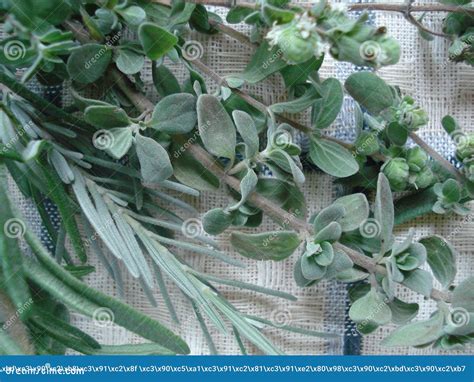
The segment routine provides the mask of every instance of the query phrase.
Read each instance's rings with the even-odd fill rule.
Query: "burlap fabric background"
[[[221,288],[229,300],[239,309],[248,314],[257,315],[275,322],[339,334],[338,338],[330,341],[272,329],[264,330],[274,343],[290,354],[341,354],[352,340],[357,348],[360,341],[347,320],[346,285],[327,281],[306,289],[297,288],[293,280],[292,269],[297,256],[280,263],[248,261],[246,270],[235,268],[209,258],[189,253],[185,258],[193,267],[218,276],[232,278],[292,293],[298,298],[298,302],[289,302],[227,287]],[[380,75],[392,84],[400,85],[404,93],[412,95],[429,112],[431,123],[419,132],[425,140],[448,157],[455,148],[440,127],[440,119],[447,114],[454,115],[465,129],[471,130],[474,123],[474,68],[447,62],[448,42],[438,37],[432,43],[421,39],[416,30],[399,14],[375,12],[371,15],[371,23],[388,26],[389,33],[399,40],[403,48],[402,58],[398,64],[379,71]],[[193,354],[208,354],[209,351],[189,304],[180,292],[168,282],[169,289],[180,320],[180,326],[171,322],[158,290],[153,291],[159,306],[152,307],[138,284],[123,271],[124,284],[123,297],[125,301],[176,330],[189,344]],[[474,273],[474,223],[469,218],[428,215],[398,229],[399,236],[403,236],[411,225],[415,226],[419,237],[435,233],[448,237],[460,253],[457,260],[459,281]],[[242,70],[251,57],[252,49],[224,35],[207,36],[191,33],[190,38],[201,43],[203,48],[202,60],[222,76]],[[303,187],[309,215],[327,205],[343,191],[332,186],[331,178],[318,172],[307,172],[307,182]],[[78,315],[73,315],[73,323],[108,345],[141,341],[132,334],[114,325],[101,326]],[[436,354],[432,349],[384,348],[378,344],[393,328],[387,326],[362,339],[361,354]],[[260,84],[246,89],[265,103],[270,104],[286,98],[282,81],[276,75]],[[119,296],[117,287],[94,255],[90,252],[90,262],[97,266],[97,272],[88,277],[87,283],[111,295]],[[342,112],[332,128],[334,134],[343,139],[353,139],[352,102],[347,99]],[[228,201],[224,193],[203,193],[200,198],[185,198],[202,213],[212,208],[225,205]],[[322,77],[333,76],[343,80],[356,69],[350,64],[337,62],[328,57],[321,70]],[[221,354],[240,354],[232,336],[224,336],[211,327],[211,333]],[[419,302],[423,307],[418,318],[426,318],[435,305],[403,289],[400,296],[403,300]],[[41,231],[37,224],[37,217],[30,204],[14,193],[32,225]],[[150,67],[148,62],[141,76],[147,86],[149,97],[155,101],[157,97],[153,90]],[[425,21],[432,29],[440,29],[441,16],[426,16]],[[218,239],[224,252],[233,253],[228,241],[228,234],[224,233]],[[179,80],[183,81],[188,75],[177,65],[174,71]],[[261,232],[276,228],[271,221],[265,219]],[[64,90],[64,102],[69,103],[68,91]],[[214,8],[223,17],[226,9]],[[246,32],[246,26],[240,25],[236,29]],[[464,351],[473,354],[473,347]],[[307,119],[303,116],[299,119],[303,122]],[[210,89],[215,86],[209,81]],[[251,351],[258,352],[249,345]]]

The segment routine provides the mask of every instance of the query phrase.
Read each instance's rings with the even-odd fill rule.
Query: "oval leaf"
[[[197,119],[196,106],[196,100],[194,96],[188,93],[180,93],[170,95],[164,98],[155,106],[152,117],[151,123],[151,127],[163,132],[170,134],[184,134],[190,132],[196,124]]]
[[[290,256],[300,244],[300,240],[298,236],[295,232],[285,231],[276,231],[258,234],[249,234],[238,232],[231,233],[231,243],[236,250],[243,256],[257,260],[267,260],[280,261]]]
[[[209,152],[215,156],[227,158],[233,160],[235,155],[236,137],[236,132],[232,120],[218,99],[212,95],[204,94],[199,96],[197,103],[197,109],[199,133],[204,145]]]
[[[136,136],[136,146],[137,154],[140,164],[142,178],[144,183],[158,183],[163,181],[173,175],[173,171],[167,151],[157,142],[150,138],[139,135]]]
[[[344,97],[342,85],[336,78],[329,78],[321,84],[321,89],[322,97],[315,102],[312,111],[312,122],[315,127],[319,129],[324,129],[330,126],[334,122],[342,107]]]
[[[336,177],[343,178],[353,175],[358,172],[359,166],[352,154],[345,148],[337,143],[328,140],[318,139],[314,137],[311,139],[310,150],[310,157],[313,163],[316,165],[322,170],[328,174]]]
[[[442,238],[437,236],[432,236],[423,238],[419,241],[426,248],[427,254],[427,261],[436,279],[441,283],[444,288],[446,288],[453,282],[456,275],[456,251],[449,243]]]
[[[146,22],[140,25],[138,32],[139,38],[146,54],[151,60],[157,60],[170,51],[175,46],[178,41],[177,37],[159,26],[155,24]]]
[[[360,73],[355,73],[349,76],[345,83],[345,87],[348,92],[358,103],[369,111],[372,115],[377,115],[394,104],[394,96],[389,86],[380,78],[376,75],[370,72],[358,72]]]
[[[98,44],[86,44],[74,50],[70,56],[67,63],[67,69],[72,80],[81,83],[85,83],[85,84],[94,82],[100,78],[105,72],[112,58],[112,51],[107,46]]]

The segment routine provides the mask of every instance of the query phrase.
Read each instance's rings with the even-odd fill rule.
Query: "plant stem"
[[[430,146],[420,137],[416,133],[412,132],[410,134],[410,138],[417,144],[429,155],[436,161],[445,169],[459,181],[464,184],[464,180],[462,176],[451,163],[442,156],[434,149]]]

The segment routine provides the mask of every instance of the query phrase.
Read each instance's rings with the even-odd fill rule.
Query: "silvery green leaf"
[[[354,264],[347,254],[343,252],[335,252],[334,259],[330,265],[328,265],[325,276],[326,279],[331,279],[342,273],[351,270]]]
[[[233,206],[229,207],[230,212],[231,211],[239,209],[246,201],[250,194],[254,191],[258,181],[258,177],[252,169],[248,169],[246,175],[242,179],[240,185],[241,200]]]
[[[104,106],[93,105],[86,108],[84,112],[84,119],[90,124],[100,129],[104,129],[116,127],[125,127],[130,125],[131,123],[125,111],[118,107],[110,105]]]
[[[145,60],[144,56],[134,50],[125,48],[118,49],[118,55],[116,59],[116,64],[118,69],[122,72],[129,75],[138,73],[142,68],[144,64]]]
[[[150,126],[160,131],[170,134],[184,134],[190,132],[196,124],[197,119],[196,106],[196,98],[192,95],[188,93],[177,93],[165,97],[155,106],[150,123]]]
[[[305,197],[299,189],[294,184],[277,179],[269,178],[260,178],[255,191],[276,203],[294,216],[304,218],[306,211]],[[284,220],[283,218],[279,224],[284,224]]]
[[[218,99],[212,95],[206,94],[198,96],[197,106],[198,124],[200,136],[206,149],[212,154],[218,157],[222,157],[227,158],[233,161],[235,156],[236,136],[236,130],[230,117]]]
[[[212,191],[218,189],[220,183],[219,179],[191,155],[189,154],[184,146],[171,146],[174,151],[171,157],[174,170],[174,176],[182,183],[188,186],[201,191]]]
[[[416,292],[417,292],[427,297],[429,297],[433,288],[433,279],[430,273],[424,270],[420,269],[416,269],[411,271],[406,274],[402,284]]]
[[[315,255],[311,255],[303,254],[300,261],[301,270],[303,278],[310,281],[318,280],[323,278],[326,272],[326,266],[322,266],[316,262],[316,258]]]
[[[300,257],[295,264],[293,274],[295,282],[299,287],[305,287],[309,286],[314,283],[315,280],[306,279],[303,274],[302,265],[302,257]]]
[[[334,259],[334,250],[332,246],[329,242],[322,242],[321,245],[321,252],[315,255],[315,259],[318,264],[325,267],[329,266],[333,261]]]
[[[226,77],[227,84],[232,87],[230,82],[235,82],[234,87],[239,87],[245,82],[252,84],[259,82],[274,73],[288,65],[279,52],[280,47],[276,46],[270,48],[268,42],[264,41],[255,52],[245,70],[241,73]]]
[[[316,216],[313,222],[314,229],[317,233],[327,227],[330,223],[338,221],[346,214],[345,208],[341,205],[336,204],[332,204],[319,212]]]
[[[232,219],[233,219],[231,214],[226,212],[221,208],[216,208],[209,211],[204,215],[202,219],[203,229],[208,233],[212,235],[217,235],[225,231],[232,223]]]
[[[322,96],[319,93],[314,87],[309,87],[302,96],[291,101],[274,104],[270,106],[270,110],[275,113],[298,113],[306,109],[315,103],[316,100]]]
[[[142,226],[133,225],[138,236],[152,258],[162,271],[166,273],[180,288],[187,296],[194,300],[201,309],[205,312],[220,331],[226,334],[227,330],[223,324],[222,318],[213,306],[203,294],[204,285],[192,275],[191,275],[184,270],[182,264],[170,253],[168,249],[156,241],[151,239],[146,230]]]
[[[338,143],[322,139],[314,136],[311,138],[310,149],[310,157],[313,163],[319,167],[322,170],[328,174],[336,177],[343,178],[348,177],[358,172],[359,168],[359,165],[351,153],[345,148]]]
[[[167,151],[157,142],[153,139],[137,134],[136,137],[136,146],[137,154],[140,164],[140,169],[142,177],[144,183],[158,183],[163,181],[173,175],[173,169],[171,165]]]
[[[415,234],[415,230],[411,227],[406,238],[401,242],[398,243],[396,242],[393,244],[391,252],[393,256],[396,256],[408,250],[412,243]]]
[[[286,172],[292,174],[293,179],[295,183],[300,184],[304,183],[305,177],[302,171],[295,162],[293,158],[287,153],[281,149],[272,149],[266,156],[272,161],[279,167]]]
[[[384,174],[380,173],[378,178],[376,199],[374,209],[374,217],[380,224],[380,232],[379,236],[381,243],[381,248],[380,253],[382,254],[386,252],[391,248],[393,241],[394,213],[394,208],[392,194],[389,182]]]
[[[138,25],[146,18],[146,14],[143,8],[133,5],[132,6],[126,7],[116,6],[114,9],[128,24],[133,25]]]
[[[316,101],[313,106],[311,119],[314,126],[319,129],[324,129],[330,126],[334,122],[342,107],[344,97],[342,85],[336,78],[327,78],[321,85],[321,98]]]
[[[349,76],[345,83],[345,87],[348,92],[356,101],[373,115],[377,115],[394,104],[395,98],[391,89],[384,81],[376,75],[370,72],[359,72]]]
[[[328,224],[328,225],[317,232],[314,237],[314,241],[319,243],[325,241],[336,241],[340,238],[342,233],[342,229],[339,223],[337,222],[332,222]]]
[[[243,111],[237,110],[233,110],[232,114],[237,130],[242,138],[246,146],[247,150],[246,154],[248,158],[252,158],[258,153],[259,147],[259,139],[257,130],[254,122],[251,116],[247,113]]]
[[[207,296],[212,302],[231,322],[235,328],[251,342],[265,353],[271,355],[282,355],[283,353],[277,348],[253,325],[247,321],[247,319],[240,314],[224,299],[216,293],[209,289]]]
[[[54,149],[49,152],[48,158],[51,163],[56,171],[58,175],[65,184],[69,184],[74,181],[74,175],[67,161],[61,153]]]
[[[138,32],[139,39],[147,56],[152,60],[157,60],[172,50],[179,40],[176,36],[159,26],[149,22],[145,22],[140,25]]]
[[[118,230],[120,232],[121,236],[136,264],[141,277],[146,285],[149,287],[153,287],[153,279],[151,271],[148,264],[138,243],[136,239],[133,231],[129,225],[118,212],[116,208],[111,210],[113,213],[113,217]]]
[[[104,134],[109,134],[110,140],[110,145],[104,150],[115,159],[120,159],[127,154],[132,144],[133,140],[133,135],[131,129],[127,127],[123,128],[114,128],[106,131]]]
[[[400,270],[397,265],[395,256],[391,256],[390,261],[391,276],[393,281],[399,283],[400,283],[404,280],[405,276],[404,275]]]
[[[471,276],[459,284],[454,290],[452,296],[452,307],[461,307],[465,309],[470,312],[474,312],[474,277]]]
[[[456,266],[456,259],[457,253],[450,243],[438,236],[429,236],[418,241],[426,248],[427,254],[427,261],[435,277],[441,284],[445,288],[451,285],[454,280],[457,271]]]
[[[31,140],[33,141],[29,141],[26,147],[22,152],[21,155],[22,159],[26,162],[36,158],[43,150],[45,148],[48,146],[48,142],[45,140]]]
[[[231,236],[231,243],[236,250],[242,255],[246,257],[258,260],[269,260],[278,261],[283,260],[290,256],[300,244],[301,240],[295,232],[287,231],[276,231],[257,234],[248,234],[240,232],[233,232]]]
[[[352,320],[357,323],[373,323],[379,325],[384,325],[390,322],[392,318],[391,310],[384,300],[384,297],[378,292],[372,288],[367,294],[353,303],[349,311],[349,315]]]
[[[368,273],[352,268],[340,272],[336,275],[335,279],[342,282],[351,283],[364,280],[368,277]]]
[[[418,313],[419,309],[419,305],[416,303],[406,303],[396,298],[388,303],[392,313],[392,322],[398,325],[403,325],[415,318]]]
[[[344,216],[336,220],[341,226],[341,227],[344,232],[351,231],[356,229],[360,226],[361,222],[365,221],[369,216],[370,209],[369,208],[369,204],[365,195],[361,193],[356,193],[358,194],[349,195],[336,199],[333,205],[338,205],[343,207],[345,211]]]
[[[112,58],[112,50],[105,45],[92,43],[88,44],[85,44],[73,50],[72,54],[69,57],[67,63],[67,69],[72,80],[81,83],[86,84],[94,82],[100,78],[105,72]]]
[[[382,346],[419,346],[431,343],[443,335],[443,328],[444,318],[442,312],[438,312],[428,320],[411,323],[404,326],[394,331],[382,341]]]

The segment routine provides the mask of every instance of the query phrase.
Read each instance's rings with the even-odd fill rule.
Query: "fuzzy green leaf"
[[[75,81],[86,84],[94,82],[100,78],[105,72],[112,58],[112,50],[107,47],[108,46],[93,43],[95,44],[86,44],[74,50],[69,57],[67,64],[67,69],[71,78]]]
[[[419,346],[431,343],[439,338],[443,333],[443,323],[444,321],[442,313],[438,312],[433,317],[426,321],[415,322],[404,326],[394,331],[382,341],[382,346]]]
[[[384,300],[383,296],[374,289],[371,289],[367,294],[353,303],[349,311],[349,316],[354,322],[361,323],[373,323],[379,325],[384,325],[390,322],[392,318],[392,314],[390,308]]]
[[[131,123],[125,111],[118,107],[110,105],[111,106],[90,106],[85,109],[84,114],[84,119],[89,123],[99,129],[104,129],[116,127],[126,127]]]
[[[337,221],[341,226],[344,232],[351,231],[356,229],[360,226],[361,222],[365,221],[369,216],[370,209],[369,208],[369,204],[365,195],[361,193],[356,193],[358,194],[349,195],[339,198],[332,204],[344,207],[345,212],[344,216],[338,219]]]
[[[310,150],[310,157],[313,163],[330,175],[340,178],[348,177],[355,174],[359,169],[359,165],[351,153],[347,149],[335,142],[314,137],[311,139]]]
[[[235,156],[236,136],[236,130],[230,117],[218,99],[212,95],[204,94],[199,96],[197,103],[198,124],[200,135],[204,145],[209,152],[215,156],[227,158],[233,161]]]
[[[324,129],[330,126],[334,122],[342,107],[344,96],[342,85],[336,78],[330,78],[321,83],[321,98],[315,101],[312,111],[312,124],[319,129]]]
[[[150,126],[160,131],[170,134],[185,134],[193,130],[197,120],[196,105],[196,99],[193,95],[186,93],[179,93],[167,96],[158,102],[154,109]]]
[[[300,240],[298,236],[295,232],[285,231],[275,231],[258,234],[249,234],[238,232],[233,232],[231,236],[231,243],[236,250],[242,255],[249,258],[257,260],[267,260],[280,261],[285,259],[291,255],[300,244]]]
[[[146,54],[151,60],[157,60],[166,54],[179,42],[177,37],[161,27],[152,23],[147,22],[141,24],[138,31],[139,38]]]
[[[153,139],[138,134],[136,137],[136,146],[137,154],[140,164],[140,169],[142,177],[144,183],[148,183],[152,184],[161,182],[173,175],[173,170],[167,151],[157,142]]]
[[[379,237],[381,241],[381,248],[380,253],[384,253],[391,248],[393,241],[394,213],[394,208],[391,189],[388,180],[384,174],[380,173],[378,178],[376,199],[374,209],[374,218],[381,224]]]
[[[355,73],[349,76],[345,83],[345,87],[348,92],[358,103],[369,111],[372,115],[377,115],[394,104],[394,97],[391,89],[384,81],[376,75],[370,72],[358,72],[360,73]]]
[[[203,229],[208,233],[212,235],[217,235],[225,231],[232,223],[232,215],[226,212],[220,208],[216,208],[209,211],[204,215],[202,219]]]
[[[435,277],[441,284],[443,288],[447,288],[453,282],[457,272],[456,265],[456,258],[457,252],[449,243],[442,238],[437,236],[432,236],[423,238],[419,241],[426,248],[427,254],[427,261]]]

